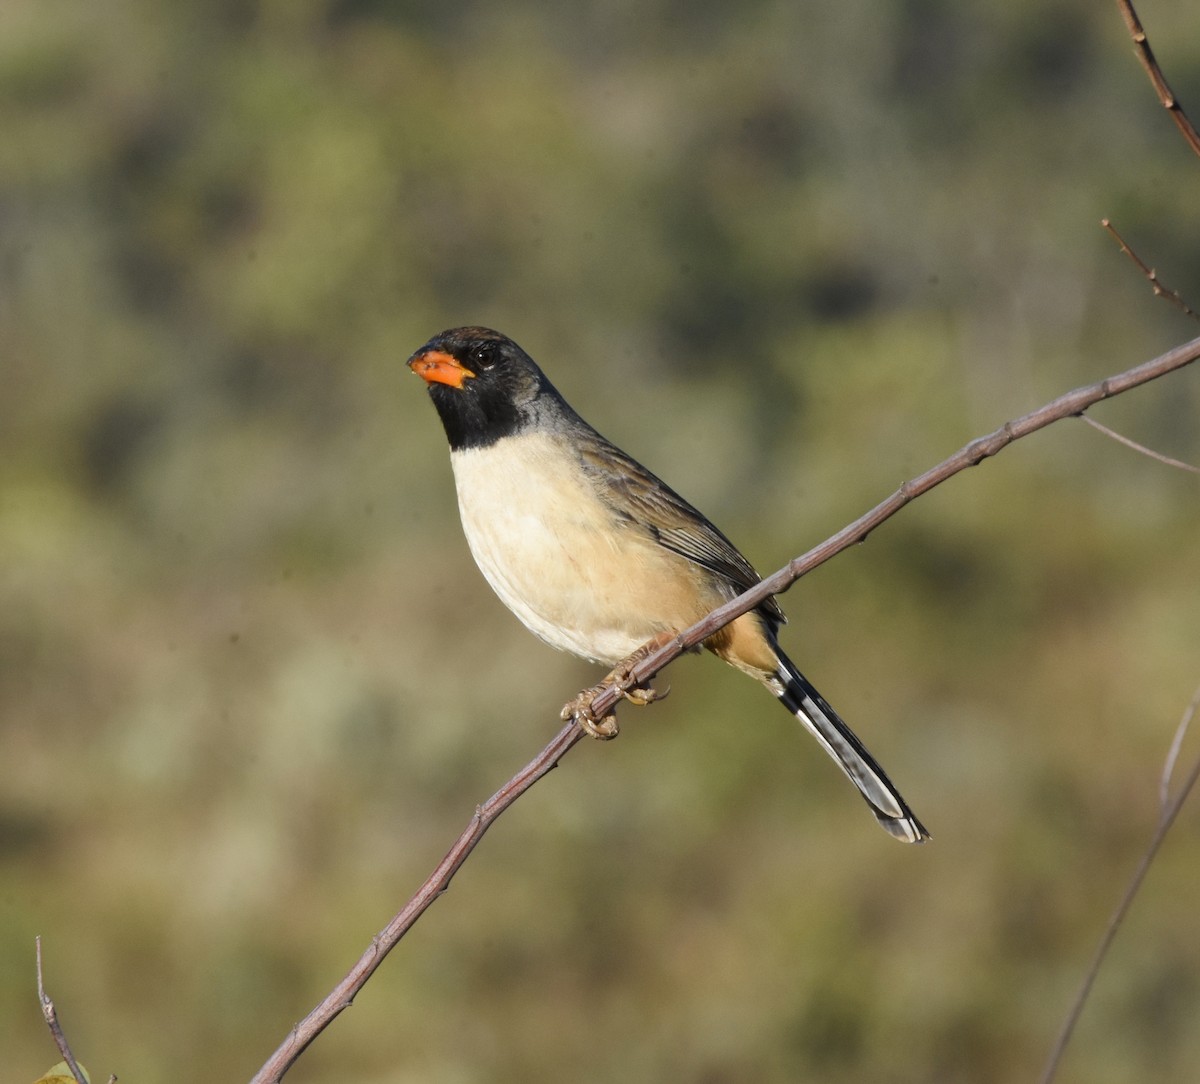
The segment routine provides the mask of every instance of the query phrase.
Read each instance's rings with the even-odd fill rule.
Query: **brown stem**
[[[321,1002],[299,1023],[253,1078],[252,1084],[278,1081],[316,1036],[344,1010],[351,1005],[355,996],[390,951],[436,899],[446,890],[457,871],[497,817],[538,780],[554,768],[562,756],[584,736],[584,731],[572,721],[528,764],[476,810],[467,826],[436,868],[406,905],[373,939],[371,944],[347,974]]]
[[[36,969],[38,997],[44,1019],[64,1060],[77,1084],[88,1084],[87,1078],[74,1057],[57,1016],[57,1011],[53,1001],[46,993],[44,985],[41,937],[37,936],[35,940]]]
[[[1200,704],[1200,688],[1195,694],[1177,730],[1163,775],[1160,817],[1152,838],[1106,927],[1064,1022],[1040,1079],[1040,1084],[1051,1084],[1062,1061],[1065,1050],[1086,1004],[1099,971],[1116,936],[1125,919],[1164,840],[1200,776],[1199,756],[1174,799],[1169,798],[1167,786],[1180,740]]]
[[[1116,0],[1134,44],[1138,58],[1147,73],[1163,107],[1168,110],[1173,121],[1194,152],[1200,156],[1200,137],[1168,83],[1158,64],[1131,0]]]
[[[1149,282],[1155,295],[1163,298],[1173,304],[1191,318],[1200,320],[1200,316],[1183,298],[1177,291],[1162,284],[1155,269],[1151,268],[1133,249],[1125,240],[1107,217],[1101,220],[1102,227],[1116,240],[1121,250],[1134,264]]]
[[[719,608],[670,643],[647,656],[631,669],[631,679],[640,683],[648,680],[687,648],[697,645],[729,622],[763,602],[769,596],[783,593],[800,577],[847,548],[865,540],[873,530],[913,500],[958,473],[1000,452],[1014,441],[1062,419],[1080,415],[1095,404],[1174,371],[1200,359],[1200,338],[1196,338],[1136,367],[1096,383],[1075,389],[971,442],[933,468],[907,482],[877,506],[816,547],[799,557],[736,599]],[[620,694],[615,690],[597,697],[592,709],[599,714],[611,708]]]

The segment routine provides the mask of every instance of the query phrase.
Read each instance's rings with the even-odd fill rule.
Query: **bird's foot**
[[[621,690],[623,698],[629,702],[638,706],[644,706],[664,699],[671,693],[669,685],[660,690],[655,688],[648,684],[632,684]]]
[[[670,693],[670,686],[658,691],[646,682],[634,682],[631,673],[638,662],[670,640],[674,634],[665,633],[639,649],[619,664],[597,685],[581,693],[565,705],[560,714],[564,721],[574,719],[591,737],[601,740],[610,740],[618,736],[619,728],[615,714],[611,712],[598,719],[592,709],[592,703],[606,690],[615,687],[623,699],[638,706],[644,706],[665,698]]]
[[[565,721],[573,719],[588,735],[598,740],[610,740],[618,736],[619,728],[615,714],[611,712],[598,719],[592,709],[592,702],[612,683],[606,678],[604,682],[582,692],[564,705],[559,716]]]

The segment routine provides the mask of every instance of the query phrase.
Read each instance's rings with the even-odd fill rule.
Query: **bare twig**
[[[448,887],[454,875],[497,817],[531,786],[555,767],[562,756],[584,736],[584,730],[572,722],[567,724],[539,754],[488,800],[477,808],[466,828],[435,870],[406,905],[376,937],[351,970],[309,1015],[295,1026],[287,1038],[253,1078],[253,1084],[278,1081],[311,1042],[334,1018],[351,1005],[355,996],[386,956],[428,908]]]
[[[1178,727],[1164,766],[1160,787],[1160,814],[1153,836],[1105,929],[1058,1036],[1040,1080],[1040,1084],[1051,1084],[1061,1063],[1066,1048],[1089,997],[1099,971],[1116,936],[1125,919],[1164,840],[1200,776],[1200,756],[1195,762],[1174,799],[1169,799],[1168,784],[1183,737],[1200,704],[1200,687],[1198,687]]]
[[[1122,252],[1126,254],[1148,280],[1155,295],[1163,298],[1174,304],[1192,319],[1200,319],[1200,314],[1193,310],[1176,290],[1164,286],[1158,278],[1156,270],[1147,265],[1128,244],[1108,219],[1101,219],[1101,225],[1118,243]]]
[[[961,471],[999,453],[1011,443],[1064,418],[1078,415],[1098,402],[1130,390],[1200,359],[1199,337],[1145,363],[1100,382],[1074,390],[972,442],[935,467],[904,484],[886,500],[842,530],[652,652],[631,667],[630,680],[635,683],[646,682],[688,648],[697,645],[737,617],[761,604],[767,597],[784,592],[803,575],[849,547],[865,540],[870,532],[916,498]],[[276,1084],[315,1037],[352,1002],[355,996],[389,952],[442,892],[495,819],[531,786],[551,770],[584,733],[573,722],[562,729],[541,753],[480,807],[447,855],[408,903],[376,937],[347,975],[294,1029],[253,1078],[252,1084]],[[590,705],[596,718],[604,718],[620,700],[621,691],[615,685],[601,692]]]
[[[1080,414],[1081,419],[1105,435],[1122,444],[1163,464],[1194,473],[1200,474],[1200,468],[1157,452],[1117,432],[1093,419],[1086,414]]]
[[[1174,95],[1158,64],[1131,0],[1117,0],[1122,15],[1132,38],[1138,58],[1148,75],[1163,107],[1168,110],[1172,119],[1195,154],[1200,155],[1200,136],[1188,118],[1182,105]]]
[[[1185,711],[1178,725],[1165,761],[1160,779],[1160,808],[1164,815],[1170,804],[1170,784],[1182,745],[1192,721],[1200,707],[1200,687],[1198,687]]]
[[[65,1062],[75,1080],[80,1084],[88,1084],[88,1080],[74,1057],[58,1019],[55,1004],[45,992],[43,976],[43,965],[41,940],[40,935],[35,937],[36,968],[38,997],[44,1019]]]

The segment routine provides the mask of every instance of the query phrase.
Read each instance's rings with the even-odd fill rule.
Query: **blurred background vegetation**
[[[403,359],[444,326],[485,322],[519,340],[594,424],[707,510],[766,572],[799,553],[968,440],[1070,388],[1132,365],[1196,332],[1158,300],[1097,225],[1107,215],[1168,282],[1200,300],[1200,173],[1138,67],[1115,7],[1074,0],[579,3],[304,0],[195,4],[6,0],[0,15],[0,1042],[4,1080],[30,1081],[57,1060],[35,1004],[33,935],[44,935],[48,981],[76,1050],[99,1080],[198,1082],[246,1080],[430,871],[475,808],[557,730],[556,708],[596,672],[534,641],[489,593],[462,543],[441,426]],[[921,850],[890,842],[828,761],[753,684],[709,659],[674,666],[670,701],[626,718],[620,741],[583,746],[500,821],[436,907],[288,1078],[300,1081],[1016,1081],[1035,1077],[1103,925],[1156,820],[1156,778],[1174,726],[1200,676],[1196,481],[1066,422],[935,492],[787,594],[789,650],[884,762],[935,837]],[[1193,1080],[1200,1055],[1200,956],[1195,889],[1200,828],[1192,807],[1160,856],[1067,1057],[1065,1081]],[[1200,461],[1200,372],[1185,372],[1096,409],[1095,417],[1178,458]],[[1200,110],[1200,8],[1146,1],[1140,11],[1175,90]]]

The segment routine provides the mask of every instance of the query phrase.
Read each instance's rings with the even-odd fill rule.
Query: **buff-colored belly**
[[[476,562],[498,596],[530,630],[553,646],[604,664],[613,665],[658,633],[687,627],[720,601],[694,564],[655,543],[646,530],[617,517],[603,504],[571,461],[558,453],[551,435],[529,434],[500,441],[488,448],[455,451],[452,457],[464,532]]]

